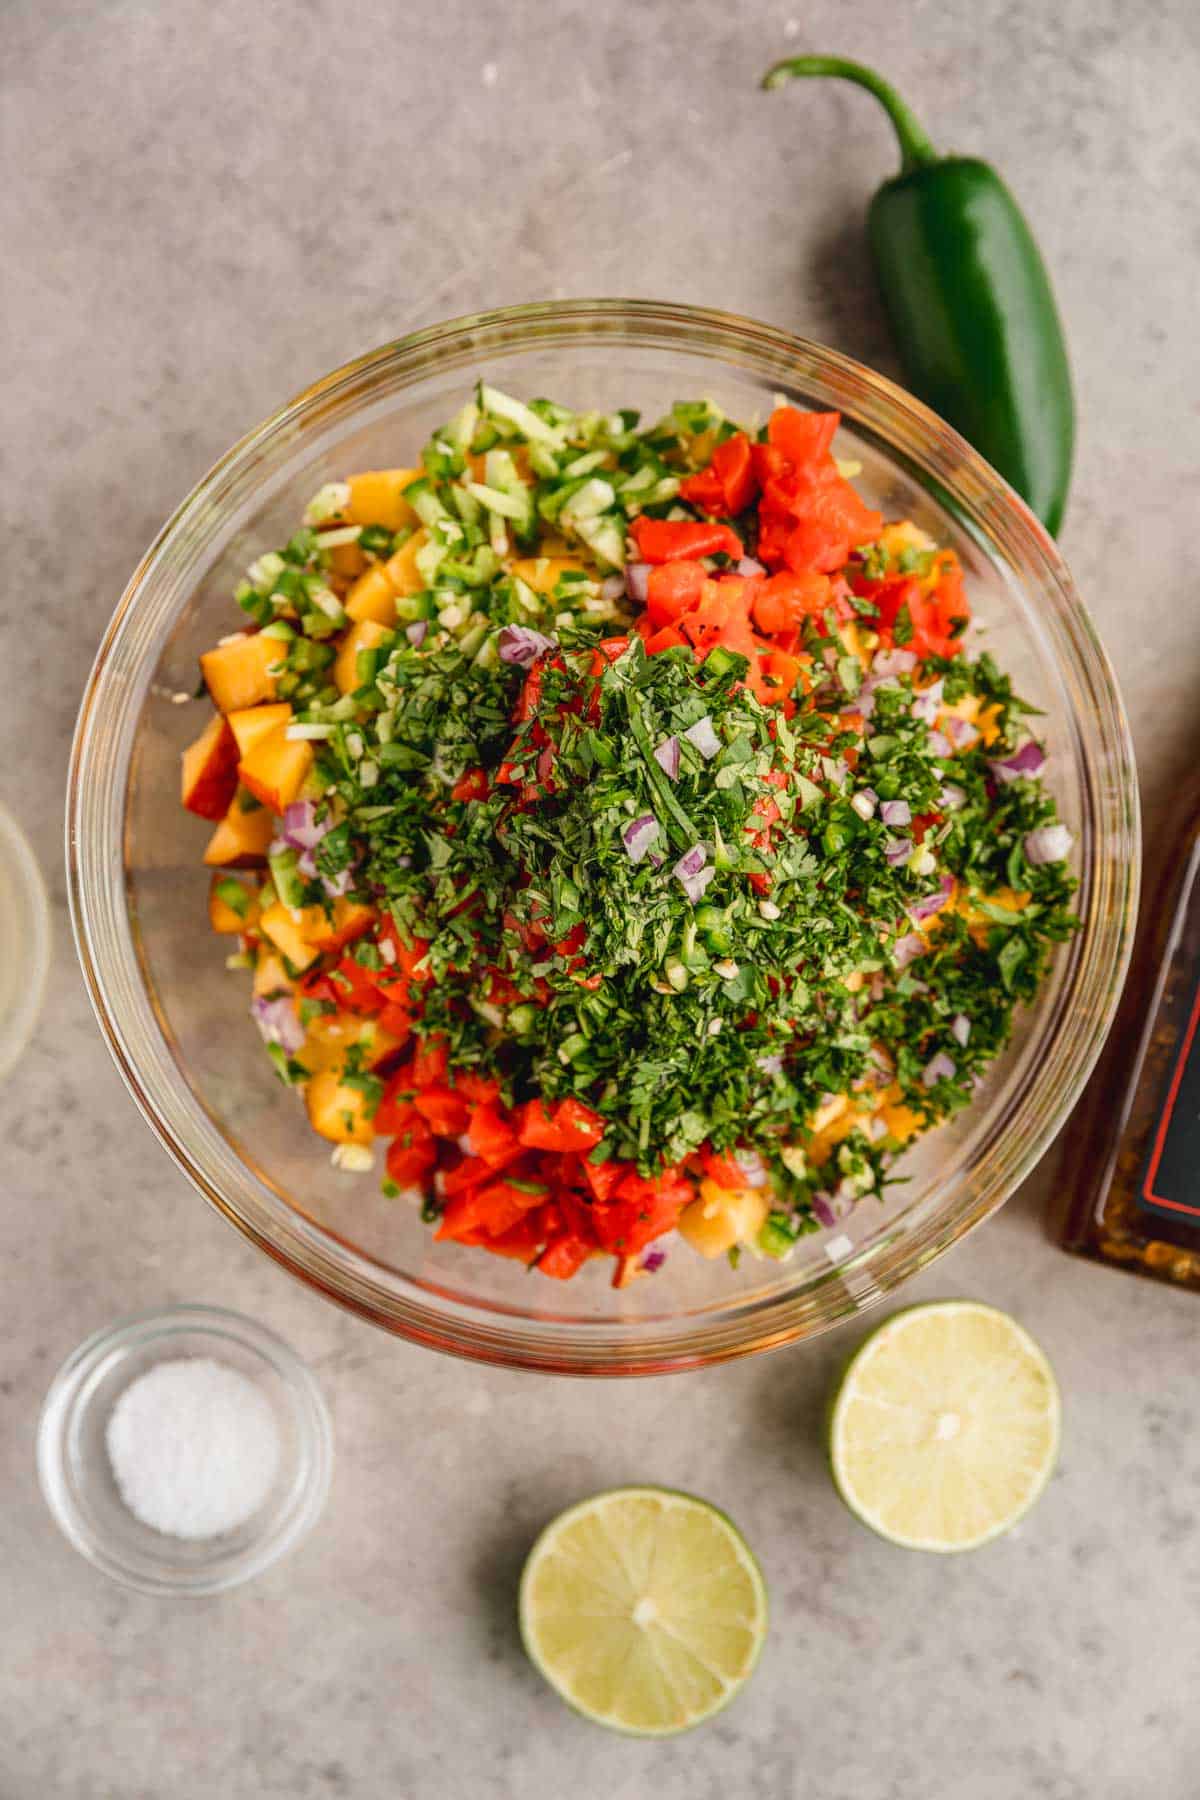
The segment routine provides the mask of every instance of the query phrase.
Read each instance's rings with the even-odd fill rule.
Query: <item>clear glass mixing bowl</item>
[[[579,1374],[636,1374],[694,1367],[812,1335],[877,1302],[999,1206],[1045,1151],[1084,1083],[1112,1016],[1127,961],[1138,880],[1139,828],[1132,745],[1111,669],[1055,544],[997,475],[939,419],[883,378],[833,352],[740,317],[653,302],[573,301],[525,306],[457,320],[391,344],[323,378],[232,448],[175,513],[134,573],[103,642],[81,708],[68,789],[68,859],[77,947],[98,1017],[125,1080],[152,1128],[204,1195],[265,1252],[323,1293],[390,1330],[430,1346],[498,1363]],[[411,1208],[380,1196],[376,1177],[340,1175],[269,1066],[248,1016],[245,978],[224,973],[225,946],[206,929],[205,826],[179,808],[178,755],[208,715],[207,703],[177,704],[196,687],[198,653],[237,625],[229,593],[253,555],[287,537],[315,488],[351,469],[405,462],[483,376],[518,395],[552,394],[578,407],[638,406],[650,416],[682,397],[709,396],[740,420],[762,419],[776,395],[844,415],[838,452],[862,462],[861,489],[885,514],[910,516],[961,555],[977,622],[1024,694],[1043,710],[1051,782],[1074,838],[1082,926],[973,1107],[905,1158],[907,1183],[863,1204],[835,1231],[804,1240],[786,1264],[745,1258],[736,1272],[678,1247],[658,1276],[614,1292],[598,1264],[567,1286],[530,1276],[515,1263],[436,1243]]]

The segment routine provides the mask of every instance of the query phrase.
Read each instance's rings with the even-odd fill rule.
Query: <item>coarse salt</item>
[[[232,1531],[249,1519],[267,1498],[280,1465],[280,1441],[275,1411],[259,1386],[231,1366],[211,1358],[181,1358],[156,1364],[121,1392],[105,1429],[108,1455],[118,1489],[128,1509],[145,1524],[165,1534],[185,1539],[203,1539]]]

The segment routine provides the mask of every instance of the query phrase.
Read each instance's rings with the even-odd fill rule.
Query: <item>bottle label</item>
[[[1140,1206],[1161,1216],[1200,1222],[1200,978],[1196,978],[1186,1026],[1176,1048],[1137,1195]]]

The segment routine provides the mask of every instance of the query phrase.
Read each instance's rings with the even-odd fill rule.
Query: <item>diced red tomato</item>
[[[700,522],[657,520],[642,515],[633,521],[630,531],[641,559],[646,562],[660,564],[679,559],[696,559],[720,553],[736,558],[743,556],[743,546],[736,534],[727,526]]]
[[[716,1152],[704,1145],[699,1153],[701,1165],[705,1175],[719,1186],[726,1189],[739,1189],[747,1186],[745,1173],[730,1154]]]
[[[420,1040],[413,1057],[412,1068],[412,1085],[418,1089],[445,1084],[448,1072],[448,1049],[444,1038],[432,1036]]]
[[[706,469],[681,482],[680,493],[682,498],[708,512],[734,516],[745,510],[755,497],[757,486],[749,442],[744,434],[738,433],[717,446]]]
[[[436,1235],[439,1239],[458,1238],[462,1232],[482,1231],[489,1237],[496,1237],[508,1232],[522,1217],[546,1198],[545,1190],[530,1192],[500,1179],[455,1195],[448,1202]]]
[[[476,1105],[487,1106],[496,1104],[499,1098],[500,1084],[497,1078],[481,1074],[477,1070],[452,1070],[451,1077],[454,1088],[466,1099]]]
[[[434,980],[433,972],[426,959],[430,946],[428,941],[415,936],[409,945],[401,939],[390,920],[381,934],[381,940],[390,941],[394,951],[394,960],[373,974],[374,984],[385,998],[402,1003],[409,1002],[412,988]]]
[[[624,1177],[631,1172],[631,1164],[613,1161],[595,1164],[585,1158],[582,1163],[583,1176],[595,1199],[601,1203],[611,1200]]]
[[[342,957],[328,978],[340,1006],[348,1011],[372,1017],[380,1011],[386,1002],[375,984],[375,974],[365,969],[350,954]]]
[[[651,622],[660,627],[674,623],[701,600],[708,575],[700,562],[687,560],[676,560],[651,568],[647,582],[646,612]]]
[[[571,1151],[593,1148],[604,1134],[606,1121],[574,1098],[567,1098],[549,1107],[540,1099],[529,1101],[520,1111],[519,1135],[521,1143],[527,1146],[556,1151]]]
[[[829,578],[813,569],[798,574],[786,571],[775,574],[760,584],[754,593],[752,608],[754,620],[759,629],[769,636],[793,629],[806,617],[819,617],[830,602],[831,592]]]
[[[476,767],[465,771],[452,788],[451,796],[454,801],[465,802],[486,799],[489,789],[487,774],[482,768]]]
[[[681,1212],[694,1196],[693,1184],[673,1170],[647,1179],[634,1173],[624,1176],[613,1201],[592,1210],[596,1235],[602,1247],[628,1255],[634,1253],[676,1225]]]
[[[420,1184],[436,1164],[436,1149],[428,1125],[422,1119],[414,1117],[399,1133],[388,1149],[386,1163],[388,1175],[398,1186],[405,1187]]]
[[[405,1131],[416,1121],[427,1135],[429,1127],[417,1116],[413,1103],[413,1085],[411,1064],[406,1064],[389,1079],[373,1120],[375,1130],[379,1135],[388,1136]]]
[[[501,1167],[521,1154],[523,1147],[513,1123],[501,1114],[494,1105],[476,1105],[470,1117],[467,1135],[473,1155],[492,1167]]]
[[[417,1112],[425,1119],[436,1136],[451,1138],[462,1136],[467,1130],[471,1115],[468,1102],[449,1086],[429,1085],[417,1092],[413,1104]]]
[[[570,1235],[565,1235],[547,1246],[537,1260],[537,1268],[540,1273],[561,1280],[571,1279],[593,1252],[594,1246],[584,1239]]]

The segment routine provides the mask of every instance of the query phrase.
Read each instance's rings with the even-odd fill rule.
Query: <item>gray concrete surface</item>
[[[1152,839],[1171,831],[1179,776],[1196,762],[1200,616],[1195,594],[1200,372],[1195,331],[1198,33],[1192,1],[847,0],[825,10],[788,0],[512,1],[511,5],[157,0],[9,0],[4,10],[5,561],[0,791],[34,838],[55,896],[58,958],[38,1040],[0,1095],[5,1262],[0,1320],[0,1793],[4,1800],[558,1800],[725,1800],[1188,1800],[1200,1765],[1194,1680],[1200,1649],[1198,1301],[1064,1258],[1042,1232],[1050,1168],[909,1294],[972,1292],[1021,1313],[1062,1373],[1068,1415],[1062,1470],[1036,1514],[1013,1539],[962,1562],[902,1556],[862,1535],[833,1499],[816,1444],[822,1397],[854,1330],[797,1351],[683,1379],[606,1387],[527,1379],[434,1359],[338,1315],[259,1258],[195,1197],[137,1119],[92,1025],[67,937],[60,844],[61,795],[74,707],[96,642],[131,566],[164,515],[232,438],[326,367],[412,326],[481,306],[550,294],[623,293],[717,303],[791,327],[892,368],[859,229],[865,197],[892,164],[887,133],[865,97],[831,88],[760,98],[754,78],[791,45],[875,58],[911,96],[938,137],[999,162],[1037,225],[1070,326],[1082,417],[1078,478],[1064,545],[1114,658],[1134,721]],[[32,1472],[33,1425],[50,1372],[82,1335],[120,1313],[175,1298],[217,1299],[262,1316],[314,1362],[336,1414],[339,1461],[325,1524],[296,1557],[240,1593],[172,1606],[112,1588],[65,1545],[43,1508]],[[733,1711],[689,1740],[657,1746],[606,1738],[564,1712],[520,1659],[511,1618],[514,1576],[537,1525],[570,1497],[630,1477],[703,1491],[736,1513],[764,1558],[775,1599],[774,1629],[760,1675]]]

